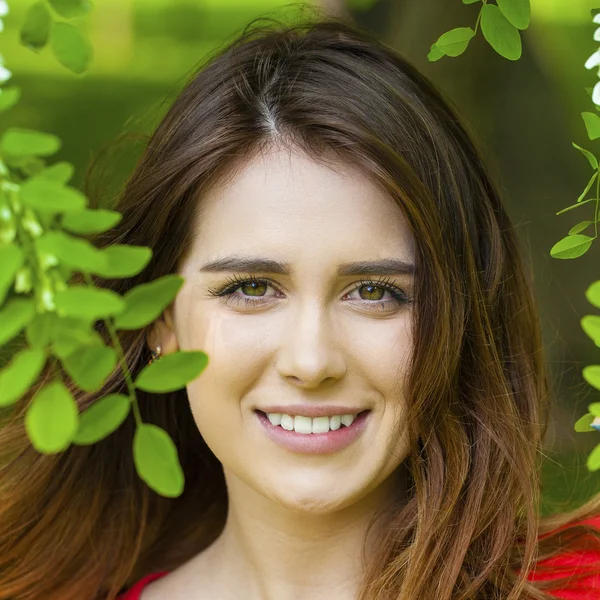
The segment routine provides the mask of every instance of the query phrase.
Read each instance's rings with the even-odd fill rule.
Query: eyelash
[[[251,297],[245,297],[233,296],[233,293],[239,288],[248,283],[256,283],[274,287],[277,291],[281,293],[277,286],[269,280],[260,278],[253,275],[243,278],[236,275],[227,280],[223,286],[217,289],[212,288],[208,289],[210,295],[224,298],[230,296],[237,303],[241,302],[246,306],[253,306],[258,304],[265,298],[257,297],[254,299]],[[375,280],[362,280],[348,293],[350,294],[364,286],[372,286],[379,287],[391,293],[395,301],[373,301],[365,300],[362,302],[381,306],[380,310],[384,310],[390,303],[398,302],[402,305],[406,305],[412,303],[409,297],[401,290],[389,282],[389,278],[383,278]]]

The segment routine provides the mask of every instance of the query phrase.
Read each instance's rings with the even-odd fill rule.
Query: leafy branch
[[[149,247],[116,244],[100,249],[84,238],[112,230],[123,218],[118,211],[88,208],[89,198],[68,184],[74,173],[73,165],[67,162],[46,163],[61,147],[61,141],[56,135],[12,126],[0,135],[0,347],[24,333],[26,347],[16,352],[0,371],[0,408],[12,407],[36,383],[47,364],[53,376],[32,398],[25,415],[25,429],[34,448],[41,453],[53,454],[65,451],[71,445],[93,445],[119,428],[132,409],[137,428],[133,441],[133,458],[139,477],[156,492],[167,497],[180,496],[184,487],[184,477],[174,442],[163,428],[142,421],[135,390],[155,393],[176,392],[198,376],[208,364],[208,356],[202,351],[176,351],[144,367],[135,377],[130,372],[117,331],[137,330],[153,323],[176,297],[185,279],[174,273],[134,287],[123,296],[95,285],[91,276],[114,279],[134,277],[143,271],[153,256]],[[87,38],[74,25],[54,20],[50,8],[59,16],[68,19],[86,16],[92,8],[89,0],[40,0],[29,7],[20,34],[21,44],[38,53],[49,41],[54,55],[63,66],[80,75],[89,65],[93,54]],[[77,401],[63,380],[64,372],[81,391],[99,395],[86,410],[80,413]],[[20,101],[19,87],[0,87],[0,113],[8,110]],[[108,379],[117,369],[121,371],[128,393],[101,394]],[[0,84],[12,77],[0,55]],[[111,341],[107,344],[95,327],[102,322]],[[9,13],[6,0],[0,0],[0,17]],[[77,274],[82,275],[85,285],[73,283]]]

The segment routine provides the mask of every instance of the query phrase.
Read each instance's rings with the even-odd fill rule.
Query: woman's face
[[[156,341],[166,353],[175,350],[202,350],[210,356],[207,368],[187,388],[193,417],[203,438],[224,467],[229,493],[257,494],[296,512],[321,514],[372,498],[407,456],[406,442],[399,430],[405,419],[404,385],[412,349],[413,306],[403,300],[413,298],[413,274],[397,273],[390,265],[376,276],[363,267],[352,274],[338,274],[341,266],[361,262],[379,264],[387,260],[414,264],[414,245],[400,210],[360,173],[349,170],[339,174],[296,154],[276,150],[247,163],[234,182],[217,188],[201,199],[203,215],[197,224],[195,244],[180,271],[186,281],[164,322],[159,320]],[[256,412],[274,406],[301,405],[296,414],[324,405],[338,415],[340,406],[368,412],[359,434],[346,447],[320,446],[312,449],[285,446],[268,435],[269,426]],[[267,260],[287,265],[288,274],[273,268],[223,265],[223,271],[207,269],[210,262],[235,260]],[[294,433],[277,426],[277,431],[289,440]],[[231,296],[211,295],[228,288]],[[244,283],[251,275],[262,281]]]

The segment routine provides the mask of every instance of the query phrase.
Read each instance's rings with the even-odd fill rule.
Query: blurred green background
[[[554,213],[575,202],[590,176],[588,162],[571,146],[572,141],[597,153],[596,142],[589,142],[580,113],[595,110],[585,89],[597,81],[596,70],[586,71],[584,63],[597,48],[590,9],[600,7],[600,0],[532,0],[532,24],[523,34],[523,58],[513,63],[495,53],[479,33],[462,56],[429,63],[426,57],[432,43],[444,32],[455,27],[474,26],[480,5],[465,5],[459,0],[314,0],[308,3],[332,14],[345,15],[371,31],[400,52],[453,99],[487,151],[487,159],[500,183],[509,213],[530,254],[544,329],[545,343],[556,399],[543,474],[544,514],[576,506],[600,490],[600,472],[589,473],[584,463],[589,452],[600,440],[600,433],[574,433],[573,425],[591,402],[598,401],[597,392],[582,379],[582,367],[599,362],[597,348],[581,329],[579,321],[585,314],[594,314],[583,293],[596,278],[597,246],[573,262],[551,259],[549,250],[576,222],[592,218],[592,205],[558,216]],[[77,77],[58,64],[48,48],[37,54],[19,45],[19,27],[32,0],[8,0],[11,12],[4,18],[5,31],[0,34],[0,51],[13,75],[11,82],[22,88],[22,99],[16,107],[1,115],[1,127],[18,126],[54,133],[63,140],[63,147],[54,160],[70,160],[77,169],[72,185],[81,186],[89,160],[124,131],[150,132],[185,82],[206,55],[234,37],[251,19],[262,15],[294,20],[303,4],[275,0],[95,0],[91,16],[73,21],[88,33],[94,48],[94,61],[88,73]],[[110,185],[117,188],[133,167],[136,152],[127,151],[110,162]],[[105,204],[110,204],[110,186],[106,187]]]

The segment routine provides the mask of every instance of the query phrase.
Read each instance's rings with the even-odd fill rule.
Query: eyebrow
[[[233,272],[244,273],[257,272],[290,275],[292,271],[289,263],[277,261],[260,257],[228,256],[209,262],[203,266],[199,271],[212,273],[225,272]],[[373,275],[415,275],[415,267],[413,263],[398,259],[387,258],[375,261],[359,261],[340,264],[338,268],[338,276]]]

